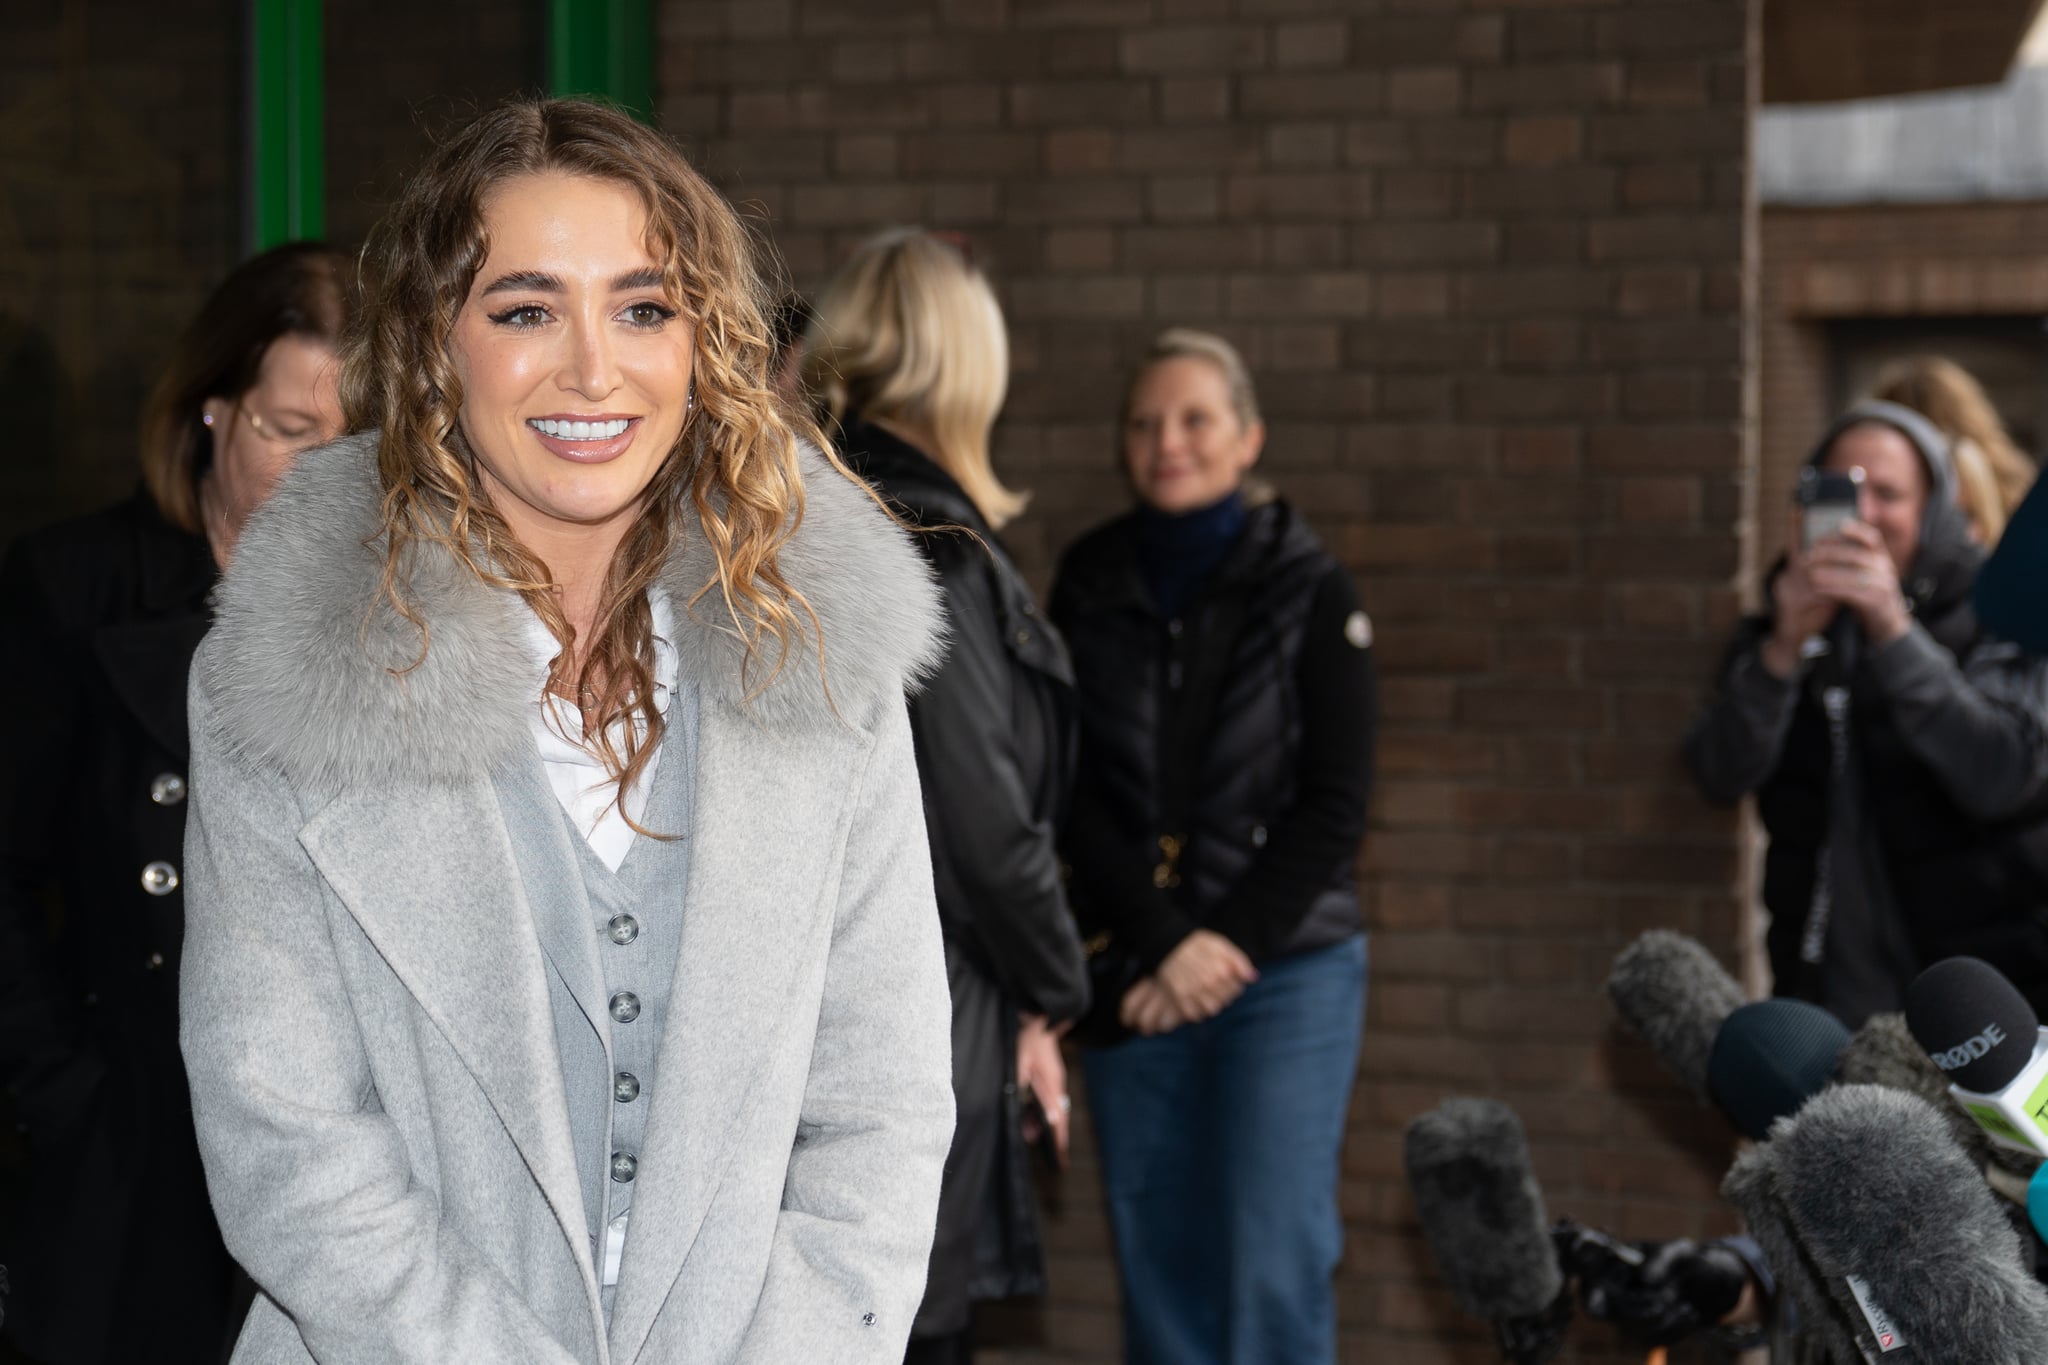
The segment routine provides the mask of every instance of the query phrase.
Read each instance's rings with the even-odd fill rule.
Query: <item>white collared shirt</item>
[[[607,773],[602,759],[583,744],[582,713],[565,699],[547,692],[531,714],[530,723],[551,787],[567,815],[600,860],[612,871],[618,871],[636,835],[631,823],[641,822],[661,754],[657,745],[626,795],[622,815],[615,780]],[[648,594],[653,628],[655,709],[666,716],[677,678],[678,658],[672,642],[674,618],[667,593],[651,587]],[[537,615],[527,614],[527,643],[543,674],[561,647]],[[614,722],[610,736],[616,749],[624,750],[625,720]]]

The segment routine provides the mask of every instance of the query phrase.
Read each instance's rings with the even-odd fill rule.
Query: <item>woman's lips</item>
[[[603,439],[568,439],[547,435],[528,422],[526,428],[544,448],[558,457],[582,464],[599,464],[611,461],[624,453],[634,441],[642,418],[628,419],[625,431],[614,437]]]

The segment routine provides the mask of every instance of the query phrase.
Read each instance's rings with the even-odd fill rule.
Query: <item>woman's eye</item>
[[[514,306],[498,313],[489,315],[492,322],[521,329],[527,329],[540,326],[549,319],[545,308],[536,304]]]
[[[674,310],[653,302],[641,302],[629,306],[625,311],[625,316],[628,322],[635,326],[650,328],[658,327],[675,315]]]

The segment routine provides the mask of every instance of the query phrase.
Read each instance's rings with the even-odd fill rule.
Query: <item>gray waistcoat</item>
[[[680,945],[690,850],[688,838],[657,839],[637,834],[617,873],[606,867],[574,827],[551,789],[536,751],[493,777],[549,968],[549,992],[594,1264],[602,1271],[608,1223],[629,1211],[657,1076],[657,1048],[665,1026]],[[693,693],[678,687],[669,707],[662,754],[640,823],[658,834],[685,835],[692,819],[697,703]],[[607,1287],[602,1298],[609,1313],[613,1292]]]

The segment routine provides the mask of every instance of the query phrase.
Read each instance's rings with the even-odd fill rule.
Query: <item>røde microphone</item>
[[[2026,1271],[2019,1235],[1935,1109],[1915,1096],[1875,1086],[1836,1085],[1774,1128],[1772,1138],[1739,1157],[1722,1188],[1743,1213],[1783,1288],[1800,1307],[1801,1333],[1836,1361],[1912,1365],[2036,1365],[2048,1355],[2048,1296]]]
[[[1495,1324],[1504,1356],[1518,1365],[1539,1365],[1560,1351],[1571,1306],[1519,1119],[1507,1105],[1484,1099],[1452,1099],[1410,1122],[1405,1139],[1405,1164],[1421,1227],[1449,1291],[1466,1312]]]
[[[1924,970],[1907,989],[1906,1019],[1914,1037],[1949,1079],[1956,1097],[1995,1143],[2024,1151],[2048,1155],[2048,1041],[2031,1006],[2002,974],[1985,962],[1971,957],[1951,957]]]
[[[1610,998],[1625,1025],[1648,1044],[1661,1063],[1707,1104],[1713,1102],[1708,1071],[1715,1041],[1723,1023],[1744,1001],[1744,992],[1703,945],[1684,935],[1665,930],[1649,930],[1615,958],[1607,984]]]

